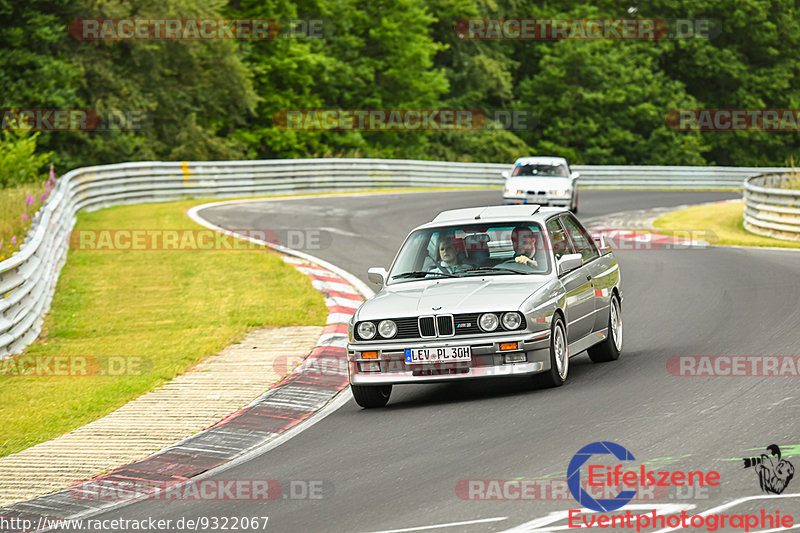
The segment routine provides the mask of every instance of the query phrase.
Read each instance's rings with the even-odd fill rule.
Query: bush
[[[31,135],[24,133],[18,133],[4,130],[0,139],[0,190],[13,186],[41,181],[45,166],[49,163],[53,152],[46,152],[35,156],[38,132]]]

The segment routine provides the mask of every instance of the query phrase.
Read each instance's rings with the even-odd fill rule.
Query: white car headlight
[[[375,325],[371,322],[360,322],[357,327],[357,331],[360,337],[365,340],[369,340],[373,338],[376,333],[376,329]]]
[[[394,337],[397,333],[397,326],[393,321],[389,320],[382,320],[378,325],[378,331],[381,336],[385,338],[390,338]]]
[[[503,327],[509,330],[514,330],[520,327],[522,323],[522,318],[519,312],[509,312],[502,315],[502,323]]]
[[[479,318],[479,325],[483,331],[490,332],[496,330],[499,324],[499,320],[496,314],[492,313],[484,313]]]
[[[548,191],[549,195],[554,196],[561,196],[566,197],[564,196],[569,196],[571,190],[567,189],[563,189],[561,190],[552,190]]]

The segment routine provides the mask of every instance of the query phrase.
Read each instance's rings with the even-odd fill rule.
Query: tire
[[[378,386],[364,386],[351,384],[350,388],[357,404],[363,408],[378,408],[383,407],[387,404],[391,394],[392,389],[392,385]]]
[[[577,192],[575,192],[574,197],[574,205],[572,209],[570,210],[575,214],[579,213],[578,212],[578,197]]]
[[[550,343],[550,370],[532,376],[534,384],[537,388],[549,388],[561,386],[566,381],[569,369],[569,356],[566,331],[563,320],[560,315],[554,314],[551,330]]]
[[[605,340],[589,348],[587,351],[591,360],[596,363],[612,361],[618,359],[622,350],[623,332],[623,324],[621,310],[621,306],[617,295],[612,293],[609,310],[608,335]]]

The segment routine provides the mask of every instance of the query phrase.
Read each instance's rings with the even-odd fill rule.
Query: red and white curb
[[[202,208],[221,203],[217,202],[194,207],[188,213],[189,217],[202,225],[221,232],[267,246],[285,254],[283,260],[311,279],[313,287],[324,295],[328,313],[326,324],[316,346],[299,365],[248,406],[227,416],[215,425],[145,458],[64,490],[0,508],[0,523],[46,524],[58,520],[88,517],[150,497],[191,480],[198,480],[246,460],[251,456],[266,452],[292,436],[291,430],[314,415],[320,413],[302,427],[309,427],[344,403],[338,393],[348,386],[347,358],[348,322],[359,306],[373,291],[351,274],[313,256],[237,234],[214,225],[201,218],[198,213]],[[100,491],[125,492],[130,485],[153,488],[149,491],[137,491],[137,499],[123,501],[107,501],[91,498]],[[0,526],[0,532],[22,532],[21,528]]]
[[[702,248],[709,247],[716,237],[711,231],[699,229],[689,229],[679,232],[687,236],[664,235],[659,233],[643,232],[642,229],[660,231],[652,225],[656,219],[664,215],[692,207],[730,203],[740,203],[742,199],[734,199],[665,208],[661,207],[616,213],[586,220],[586,228],[595,236],[604,235],[611,245],[612,249],[627,250],[651,250],[673,248],[687,248],[691,247]]]

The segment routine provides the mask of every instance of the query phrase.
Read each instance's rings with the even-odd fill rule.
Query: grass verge
[[[25,235],[31,224],[31,218],[39,209],[43,203],[41,196],[45,189],[41,183],[31,183],[0,189],[0,261],[9,258],[14,252],[18,251]],[[27,204],[30,197],[34,202]]]
[[[800,243],[791,242],[753,234],[744,229],[742,216],[743,208],[743,203],[722,203],[709,205],[692,207],[665,215],[657,219],[653,224],[662,234],[681,236],[686,236],[686,231],[701,230],[713,233],[716,239],[711,239],[710,244],[764,247],[800,248]]]
[[[324,325],[327,312],[322,295],[313,289],[307,278],[282,261],[279,255],[267,250],[163,251],[95,251],[71,249],[57,285],[50,313],[46,317],[42,336],[26,350],[25,356],[138,356],[146,363],[125,376],[14,376],[14,367],[0,367],[0,457],[53,438],[103,416],[140,395],[169,380],[203,358],[242,338],[248,330],[263,326]],[[190,200],[177,202],[116,207],[79,215],[75,230],[128,229],[196,229],[201,228],[185,216],[185,210],[208,200]]]

